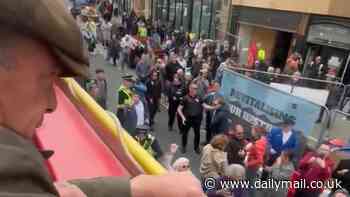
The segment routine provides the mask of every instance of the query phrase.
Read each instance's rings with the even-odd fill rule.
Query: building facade
[[[305,60],[301,71],[304,73],[310,63],[317,56],[322,56],[322,63],[328,67],[328,76],[332,78],[336,77],[342,80],[346,83],[350,82],[349,64],[350,58],[350,50],[349,46],[350,40],[350,12],[348,8],[350,5],[350,1],[342,0],[318,0],[316,4],[315,1],[291,0],[232,0],[231,21],[229,31],[236,36],[240,52],[240,64],[248,64],[248,54],[251,48],[263,48],[266,52],[266,61],[272,66],[284,68],[286,59],[291,52],[298,52],[302,54]]]
[[[227,21],[229,10],[231,3],[229,0],[153,0],[151,3],[151,11],[153,20],[157,20],[163,23],[167,23],[171,25],[176,29],[180,29],[182,27],[185,31],[195,33],[199,37],[204,36],[208,38],[214,38],[218,30],[226,29]]]

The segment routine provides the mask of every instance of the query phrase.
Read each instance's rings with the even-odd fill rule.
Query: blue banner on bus
[[[293,96],[255,80],[250,79],[245,76],[235,72],[225,70],[221,83],[222,85],[221,91],[225,98],[229,106],[233,122],[242,124],[244,127],[255,125],[263,126],[269,130],[274,126],[278,126],[283,120],[288,119],[294,120],[296,124],[294,128],[304,133],[304,135],[310,135],[314,125],[319,116],[321,106],[301,98]]]

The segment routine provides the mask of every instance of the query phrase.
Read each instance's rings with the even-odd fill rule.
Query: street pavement
[[[130,74],[134,74],[134,70],[127,69],[123,74],[119,66],[115,67],[108,62],[104,60],[104,51],[101,46],[98,46],[98,54],[90,57],[91,67],[91,73],[95,73],[96,68],[101,68],[105,70],[106,75],[108,83],[108,97],[107,102],[108,110],[114,112],[116,111],[117,101],[117,91],[121,83],[121,78],[125,73]],[[167,111],[163,105],[161,111],[156,115],[155,122],[155,128],[153,133],[159,141],[163,151],[167,151],[170,144],[175,143],[179,145],[181,144],[181,137],[177,128],[170,132],[167,125],[168,120],[168,116]],[[186,154],[181,154],[180,150],[176,153],[174,160],[179,157],[187,157],[191,162],[191,166],[193,173],[199,177],[199,164],[200,156],[195,153],[193,149],[193,143],[194,135],[193,137],[193,130],[189,135],[188,145]],[[205,138],[205,133],[201,132],[201,140],[203,141]]]
[[[108,93],[107,106],[109,111],[116,112],[117,100],[117,91],[121,83],[121,77],[125,74],[134,74],[134,71],[127,69],[123,73],[119,67],[115,67],[104,59],[105,54],[106,52],[101,45],[97,45],[97,55],[90,56],[90,71],[93,75],[96,69],[101,68],[105,70],[106,75],[108,83]],[[181,142],[181,137],[177,128],[170,132],[169,133],[167,124],[168,120],[168,117],[166,109],[162,107],[160,112],[156,115],[155,122],[155,128],[153,133],[159,141],[163,151],[168,151],[170,144],[175,143],[180,146]],[[193,149],[193,138],[194,140],[193,132],[189,133],[187,152],[186,154],[181,154],[179,149],[174,158],[174,160],[180,157],[186,157],[190,160],[192,172],[199,177],[199,164],[200,156],[195,153]],[[68,7],[72,7],[70,0],[65,0],[66,6]],[[204,140],[205,138],[205,133],[201,132],[201,139]],[[174,128],[178,124],[174,123]]]

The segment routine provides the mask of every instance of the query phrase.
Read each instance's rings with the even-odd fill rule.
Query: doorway
[[[281,68],[283,71],[285,64],[286,60],[287,60],[291,42],[292,38],[292,33],[286,32],[278,31],[276,37],[276,42],[273,55],[272,56],[272,65],[275,67]]]
[[[350,81],[349,70],[348,72],[347,66],[349,63],[349,51],[342,49],[337,48],[323,45],[310,44],[308,47],[307,51],[307,55],[305,60],[303,74],[307,73],[308,66],[317,56],[321,56],[322,60],[321,62],[327,69],[327,74],[328,78],[332,78],[336,77],[339,81],[340,80],[344,78],[344,83],[349,83]]]

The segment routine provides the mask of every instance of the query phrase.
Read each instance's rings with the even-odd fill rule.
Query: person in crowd
[[[181,157],[179,158],[175,161],[174,162],[172,166],[172,170],[176,171],[177,172],[184,172],[189,171],[191,170],[190,161],[189,159],[184,157]]]
[[[215,81],[213,84],[211,89],[209,93],[205,96],[204,101],[206,104],[211,105],[216,98],[220,96],[220,92],[219,94],[220,88],[221,88],[220,83]],[[210,141],[212,137],[213,133],[211,129],[212,113],[212,111],[207,111],[206,114],[206,140],[205,144],[208,144]]]
[[[245,149],[246,153],[246,158],[245,156],[244,164],[246,168],[246,173],[247,179],[251,185],[252,186],[249,190],[249,197],[254,197],[257,195],[256,190],[256,188],[254,188],[254,184],[260,176],[262,172],[262,169],[264,162],[265,153],[267,145],[267,141],[265,136],[266,134],[266,129],[262,127],[253,127],[251,132],[252,138],[252,142],[246,145]]]
[[[235,63],[232,59],[228,58],[224,61],[224,62],[220,64],[219,69],[218,67],[217,72],[215,77],[215,81],[217,81],[221,84],[223,76],[223,73],[225,68],[229,68],[234,67]]]
[[[150,117],[150,124],[151,130],[153,130],[154,120],[155,116],[158,111],[160,102],[159,103],[161,96],[161,83],[159,79],[159,75],[157,71],[156,70],[151,73],[151,79],[147,82],[146,87],[147,85],[147,91],[146,96],[149,107]]]
[[[290,176],[291,176],[294,170],[294,166],[292,161],[293,159],[293,152],[291,151],[283,151],[280,156],[275,162],[272,167],[268,167],[268,169],[267,169],[270,173],[270,178],[276,181],[286,181],[290,180]],[[288,188],[286,187],[281,187],[277,188],[271,188],[269,189],[267,197],[285,197],[287,196]]]
[[[117,60],[121,59],[120,58],[121,48],[120,41],[116,34],[113,34],[110,42],[110,55],[112,59],[112,61],[114,66],[117,66]],[[121,64],[122,64],[122,62],[118,62]]]
[[[133,96],[132,106],[128,108],[127,112],[126,113],[126,119],[124,122],[123,126],[130,135],[134,136],[137,130],[137,128],[142,127],[149,124],[149,115],[145,104],[142,100],[140,95],[136,93]]]
[[[229,181],[236,181],[237,183],[240,181],[244,181],[245,179],[245,170],[244,166],[237,164],[231,164],[226,167],[224,176],[217,179],[217,186],[214,191],[208,191],[206,192],[208,196],[209,197],[248,197],[248,195],[247,188],[244,188],[243,184],[237,184],[237,187],[233,188],[223,188],[220,183],[221,182],[226,180]]]
[[[121,43],[120,43],[122,50],[121,56],[119,61],[121,65],[122,70],[125,70],[125,65],[129,65],[130,64],[130,60],[129,55],[130,57],[131,51],[132,51],[136,48],[137,44],[136,40],[131,36],[128,34],[127,34],[121,39]]]
[[[187,62],[184,56],[184,52],[181,50],[180,49],[179,54],[177,58],[177,61],[179,64],[183,69],[184,70],[186,70],[187,66]]]
[[[83,23],[81,27],[81,30],[83,37],[87,43],[88,45],[88,49],[91,55],[95,55],[95,51],[97,39],[97,32],[96,34],[97,28],[96,23],[90,18],[86,16],[83,15],[82,17]],[[84,14],[83,12],[82,14]]]
[[[226,135],[220,135],[214,136],[209,145],[203,146],[203,150],[200,161],[200,174],[203,181],[207,178],[218,178],[225,175],[225,170],[227,167],[227,157],[225,152],[224,151],[226,146],[228,142],[228,139]]]
[[[183,68],[179,68],[176,72],[176,76],[178,77],[180,81],[184,82],[185,80],[185,73]]]
[[[193,78],[197,78],[199,76],[200,72],[200,71],[202,67],[203,60],[200,58],[196,56],[192,58],[191,69],[191,73],[193,77]]]
[[[136,74],[139,80],[143,82],[144,83],[146,82],[149,76],[150,72],[150,68],[148,64],[146,64],[145,60],[142,58],[140,58],[136,66]]]
[[[350,195],[348,190],[344,189],[339,189],[330,196],[335,197],[349,197]]]
[[[138,126],[136,129],[136,133],[135,138],[138,143],[151,155],[157,159],[159,159],[163,157],[164,156],[164,152],[163,152],[157,139],[153,135],[149,133],[149,129],[151,129],[147,126],[143,125],[142,126]]]
[[[107,82],[105,74],[105,71],[102,69],[96,69],[96,80],[97,91],[96,100],[99,105],[104,109],[107,109],[107,93],[108,91],[107,86]]]
[[[204,196],[199,183],[192,175],[184,173],[172,173],[160,176],[141,175],[133,178],[127,177],[110,177],[90,178],[61,183],[55,184],[46,167],[46,158],[33,142],[37,129],[42,124],[44,115],[55,111],[57,107],[57,100],[55,92],[57,86],[64,86],[60,77],[89,77],[89,61],[79,29],[73,17],[68,13],[63,1],[10,0],[12,1],[0,1],[1,14],[0,19],[2,26],[0,33],[1,40],[0,45],[1,52],[0,63],[0,87],[1,91],[0,98],[0,154],[2,158],[0,168],[0,196],[21,197],[25,196],[58,197],[63,189],[68,193],[65,194],[79,194],[79,196],[112,196],[116,194],[127,197],[150,196],[158,197],[163,196],[171,197],[184,196]],[[32,17],[28,17],[27,12],[36,12]],[[160,184],[169,189],[165,190],[158,188]],[[62,185],[69,186],[62,189]],[[179,182],[174,186],[175,181]]]
[[[342,159],[338,164],[333,172],[332,177],[339,180],[342,187],[348,191],[350,191],[350,159]],[[337,188],[334,190],[338,189],[340,188]]]
[[[210,131],[212,131],[214,135],[220,134],[224,134],[228,132],[230,126],[229,117],[230,113],[228,108],[223,97],[219,96],[214,100],[212,105],[217,106],[217,109],[213,110],[212,115],[212,117],[210,125]]]
[[[152,49],[147,45],[143,45],[145,46],[142,52],[141,59],[143,59],[144,63],[146,64],[149,69],[150,70],[153,63],[152,60]]]
[[[133,93],[131,89],[135,82],[135,80],[132,75],[126,75],[121,78],[123,79],[122,84],[118,90],[118,99],[117,112],[117,116],[123,126],[126,121],[127,113],[129,108],[132,106],[133,102]]]
[[[109,41],[110,43],[111,33],[111,29],[112,25],[110,21],[109,22],[107,18],[103,18],[102,21],[101,25],[102,39],[102,43],[105,48],[109,47],[108,46]]]
[[[182,121],[182,132],[181,130],[182,136],[182,153],[186,152],[187,141],[188,133],[191,128],[193,128],[195,137],[194,138],[194,149],[197,154],[201,153],[200,152],[199,148],[200,138],[200,129],[202,120],[203,110],[204,107],[207,110],[213,110],[217,109],[217,106],[213,107],[203,103],[203,100],[199,97],[197,92],[198,88],[198,86],[194,83],[192,83],[189,88],[189,92],[188,93],[181,102],[177,110],[178,113]]]
[[[228,163],[231,164],[237,164],[244,165],[244,160],[246,156],[245,147],[248,143],[248,142],[244,137],[244,129],[242,125],[238,124],[232,124],[230,130],[233,134],[232,138],[226,147],[225,151],[227,152]]]
[[[314,60],[307,66],[306,72],[306,76],[310,78],[317,79],[323,79],[323,75],[324,77],[326,73],[326,67],[322,62],[322,57],[320,56],[316,56]],[[320,88],[320,83],[319,83],[315,81],[311,81],[310,79],[309,84],[309,86],[312,88],[316,88],[314,89]]]
[[[197,93],[199,97],[204,99],[204,98],[208,91],[209,85],[208,73],[208,69],[205,68],[200,71],[200,75],[195,79],[194,78],[193,83],[196,83],[198,87],[198,89]]]
[[[168,130],[171,131],[173,130],[173,126],[175,119],[178,107],[182,101],[186,93],[185,92],[185,88],[183,84],[179,79],[177,76],[175,76],[173,81],[170,87],[169,86],[168,100],[169,104],[168,111]],[[183,123],[177,123],[180,125]]]
[[[305,179],[306,183],[306,188],[296,188],[294,195],[296,197],[318,197],[322,192],[324,188],[312,188],[310,184],[314,181],[320,181],[325,182],[330,179],[333,169],[334,165],[334,161],[329,157],[330,151],[330,146],[326,144],[321,144],[317,150],[317,151],[307,153],[300,161],[297,171],[298,176],[295,177],[296,180]]]
[[[180,70],[181,66],[177,61],[177,57],[175,53],[171,53],[173,54],[170,54],[170,60],[168,64],[167,64],[165,68],[166,74],[166,80],[171,83],[174,78],[174,76],[178,70],[179,68]]]
[[[295,123],[294,121],[290,119],[285,119],[280,128],[276,127],[271,129],[267,137],[269,143],[270,149],[268,152],[270,154],[268,155],[269,159],[267,163],[268,166],[271,166],[280,155],[282,151],[289,150],[295,151],[297,147],[297,137],[296,133],[293,129],[293,127]]]
[[[301,62],[301,58],[300,57],[297,53],[292,53],[294,54],[291,54],[288,58],[286,62],[286,67],[285,65],[284,71],[283,73],[288,75],[292,75],[296,72],[299,71],[299,66]]]

